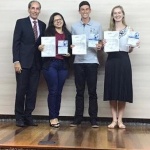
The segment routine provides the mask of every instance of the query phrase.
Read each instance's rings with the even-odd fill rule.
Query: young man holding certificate
[[[85,86],[87,82],[87,84],[89,97],[89,110],[90,120],[92,127],[98,127],[97,122],[97,114],[98,110],[97,97],[97,91],[96,93],[97,85],[97,71],[99,62],[98,61],[97,54],[97,50],[101,50],[102,46],[103,45],[98,43],[102,38],[102,29],[100,24],[92,20],[90,17],[91,10],[89,2],[85,1],[82,1],[79,5],[79,12],[81,16],[81,20],[73,25],[71,29],[72,29],[72,42],[73,44],[72,53],[75,54],[74,67],[75,80],[76,90],[76,105],[74,121],[71,124],[72,127],[79,125],[82,121],[83,120],[84,106],[84,96]]]

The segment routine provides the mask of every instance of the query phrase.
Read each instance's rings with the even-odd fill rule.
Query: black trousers
[[[17,84],[16,91],[15,108],[15,112],[16,120],[21,119],[27,119],[31,117],[32,111],[33,111],[35,107],[37,91],[39,80],[40,75],[40,71],[37,67],[33,65],[30,69],[22,69],[21,73],[16,73],[16,80]]]
[[[79,119],[83,117],[84,109],[84,97],[85,87],[86,83],[87,83],[89,98],[89,110],[88,108],[89,115],[91,119],[96,119],[97,117],[98,108],[97,99],[97,91],[96,93],[97,85],[97,74],[98,64],[94,63],[95,64],[85,63],[79,64],[78,62],[78,64],[74,64],[75,81],[76,89],[76,104],[75,117]]]

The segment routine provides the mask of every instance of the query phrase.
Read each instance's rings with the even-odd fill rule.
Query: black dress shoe
[[[70,127],[75,127],[81,124],[82,120],[83,119],[77,118],[73,119],[75,120],[70,124]]]
[[[29,126],[38,126],[38,124],[32,121],[31,122],[29,121],[24,123],[26,124],[24,125]]]
[[[98,128],[99,127],[97,123],[96,119],[92,119],[91,122],[90,120],[92,128]]]
[[[16,120],[16,126],[21,127],[25,127],[26,126],[23,119],[18,119],[20,120]]]

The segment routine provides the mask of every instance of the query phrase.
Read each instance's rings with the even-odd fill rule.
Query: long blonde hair
[[[119,5],[118,5],[114,7],[111,12],[110,22],[109,29],[111,31],[115,31],[115,21],[113,17],[114,10],[117,8],[120,8],[124,16],[122,20],[122,22],[126,27],[127,25],[125,21],[125,13],[123,7]]]

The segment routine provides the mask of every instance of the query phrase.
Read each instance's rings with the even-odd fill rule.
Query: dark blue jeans
[[[85,63],[86,64],[82,63],[81,64],[77,63],[79,64],[74,64],[75,81],[76,89],[76,105],[75,118],[80,119],[82,119],[84,111],[84,98],[85,84],[87,84],[89,97],[89,107],[88,111],[91,119],[96,119],[97,117],[98,108],[97,99],[97,91],[96,93],[97,85],[97,74],[98,64],[94,63],[95,64]]]
[[[61,101],[61,96],[63,87],[66,79],[68,75],[68,71],[65,66],[66,66],[65,62],[64,60],[60,60],[54,59],[50,64],[49,68],[47,69],[43,69],[43,74],[47,84],[49,93],[48,94],[48,99],[47,97],[48,102],[49,114],[49,119],[51,119],[58,118],[60,109]]]

